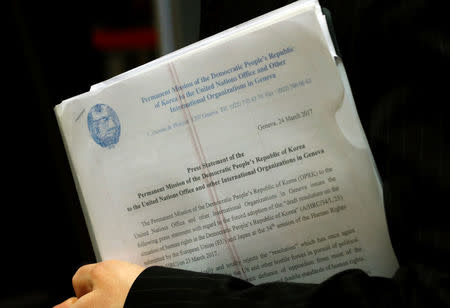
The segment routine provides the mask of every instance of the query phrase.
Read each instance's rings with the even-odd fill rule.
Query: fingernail
[[[77,298],[76,297],[72,297],[63,302],[53,307],[54,308],[67,308],[69,307],[77,301]]]

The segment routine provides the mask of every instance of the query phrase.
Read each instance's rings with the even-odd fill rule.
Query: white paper
[[[147,266],[160,265],[207,272],[226,273],[257,283],[279,280],[286,281],[319,282],[344,269],[360,268],[372,275],[390,277],[399,266],[391,246],[385,218],[381,186],[365,136],[358,118],[343,65],[334,63],[334,49],[316,1],[303,1],[279,10],[93,87],[89,92],[68,100],[57,106],[56,111],[98,260],[121,259]],[[104,122],[113,129],[102,132]]]

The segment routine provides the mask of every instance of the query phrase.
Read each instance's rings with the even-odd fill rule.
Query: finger
[[[72,279],[72,284],[77,298],[79,298],[87,293],[91,292],[93,289],[93,284],[91,272],[95,265],[96,264],[89,264],[83,266],[79,268],[75,274]]]
[[[86,294],[80,298],[78,298],[74,305],[69,308],[83,308],[102,307],[112,307],[107,298],[101,296],[101,292],[98,291],[100,290],[93,290],[93,291]]]
[[[76,297],[72,297],[63,302],[53,307],[54,308],[68,308],[72,306],[77,300],[77,298]]]

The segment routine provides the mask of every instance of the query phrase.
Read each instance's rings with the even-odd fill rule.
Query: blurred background
[[[0,247],[5,286],[1,288],[0,307],[50,307],[72,295],[71,278],[79,266],[95,260],[57,125],[52,109],[63,100],[88,91],[90,86],[191,43],[199,40],[200,1],[135,0],[123,1],[5,1],[2,15],[7,18],[1,49],[7,54],[3,57],[3,95],[2,124],[4,137],[2,141],[4,180],[1,230],[3,241]]]
[[[62,100],[88,91],[90,86],[203,38],[291,2],[287,0],[231,1],[206,0],[48,1],[7,0],[2,3],[2,30],[2,99],[1,120],[2,168],[1,251],[3,285],[0,292],[0,307],[50,307],[73,295],[71,279],[78,267],[95,260],[53,110]],[[444,111],[448,101],[448,73],[450,66],[448,12],[422,0],[375,1],[371,0],[338,1],[324,0],[320,3],[331,11],[338,41],[359,114],[383,181],[387,219],[395,251],[402,265],[421,265],[417,277],[423,274],[424,282],[429,281],[429,268],[444,275],[449,274],[450,238],[448,219],[442,213],[450,187],[450,158],[449,122]]]

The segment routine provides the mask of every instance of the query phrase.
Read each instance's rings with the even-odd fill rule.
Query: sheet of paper
[[[357,116],[343,67],[337,65],[317,7],[295,11],[282,18],[263,23],[193,49],[105,85],[96,87],[90,92],[64,102],[57,110],[80,193],[98,259],[121,259],[147,266],[160,265],[200,271],[232,274],[255,283],[279,280],[288,281],[319,282],[344,269],[359,268],[373,275],[392,277],[398,265],[390,243],[384,212],[381,187],[369,148]]]

